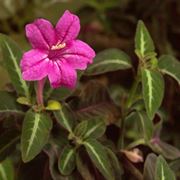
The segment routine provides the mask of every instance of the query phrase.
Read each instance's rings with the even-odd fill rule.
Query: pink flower
[[[36,19],[33,23],[26,25],[26,35],[32,45],[33,49],[29,51],[24,53],[20,65],[21,66],[23,79],[29,81],[38,81],[48,76],[50,83],[53,88],[56,88],[60,86],[64,86],[70,88],[74,88],[76,84],[77,76],[76,69],[82,70],[86,69],[88,64],[92,63],[95,53],[93,49],[88,45],[80,40],[76,40],[80,30],[80,23],[79,18],[75,15],[66,10],[62,17],[60,18],[58,22],[54,28],[50,22],[44,19]]]

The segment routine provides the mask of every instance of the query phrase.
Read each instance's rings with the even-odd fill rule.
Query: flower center
[[[52,50],[58,50],[63,48],[66,47],[66,43],[62,43],[58,42],[57,44],[52,46],[51,49]]]

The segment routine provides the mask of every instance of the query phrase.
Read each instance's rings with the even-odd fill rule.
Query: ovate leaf
[[[60,109],[56,111],[54,111],[55,119],[56,117],[57,122],[70,132],[71,132],[73,127],[74,121],[73,113],[69,107],[65,104],[64,104],[61,109]]]
[[[45,144],[47,143],[50,131],[52,127],[52,122],[48,115],[44,113],[37,113],[30,110],[31,111],[28,111],[25,117],[23,124],[21,140],[21,144],[22,158],[24,162],[27,162],[31,160],[38,154],[39,154]]]
[[[141,128],[143,132],[143,134],[145,141],[149,142],[151,140],[153,133],[153,123],[148,117],[146,113],[142,111],[143,112],[137,112],[138,118]]]
[[[154,48],[155,49],[153,41],[145,25],[144,25],[143,21],[140,20],[138,23],[136,31],[135,40],[135,50],[138,56],[140,56],[140,58],[143,58],[149,55],[154,52]]]
[[[169,75],[170,76],[175,79],[178,83],[180,86],[180,62],[174,57],[170,55],[164,55],[162,56],[161,56],[158,62],[159,69],[165,74]]]
[[[111,165],[110,166],[109,160],[107,154],[105,150],[105,147],[102,145],[97,141],[93,139],[89,139],[84,142],[84,145],[91,159],[94,164],[102,174],[107,180],[111,179],[113,180],[114,178]]]
[[[61,155],[60,156],[58,163],[58,167],[60,172],[62,173],[60,174],[67,175],[71,174],[75,167],[75,149],[72,147],[68,145],[64,148],[64,149]]]
[[[14,86],[16,90],[19,95],[23,95],[29,98],[29,89],[27,84],[22,78],[21,71],[19,65],[20,61],[22,57],[22,53],[21,49],[17,46],[17,44],[8,37],[6,35],[0,34],[0,45],[2,49],[3,59],[4,60],[3,62],[9,74],[11,81]]]
[[[144,69],[142,71],[142,78],[143,94],[143,98],[145,102],[145,106],[147,111],[148,117],[152,120],[156,112],[160,106],[164,95],[164,80],[160,73],[156,71],[152,70]]]
[[[154,180],[155,174],[155,168],[157,157],[155,154],[151,153],[147,156],[147,157],[145,161],[143,175],[143,179],[148,180]]]
[[[3,180],[14,180],[14,169],[12,161],[9,159],[7,159],[1,162],[0,163],[0,179]]]
[[[101,137],[104,133],[106,129],[105,122],[101,119],[92,119],[94,120],[89,120],[83,121],[77,125],[76,129],[75,127],[74,133],[75,135],[82,138],[83,139],[90,138],[88,137],[92,138],[96,138]]]
[[[19,105],[16,101],[16,98],[12,95],[9,93],[4,91],[0,91],[0,114],[3,113],[12,113],[19,114],[23,114],[22,110],[21,112],[21,107]]]
[[[170,168],[165,159],[160,155],[157,159],[156,165],[155,176],[155,180],[174,180],[176,179],[174,174],[172,170]]]
[[[108,72],[116,71],[118,70],[131,68],[131,62],[130,58],[127,54],[120,50],[116,49],[107,49],[97,54],[94,60],[93,64],[90,65],[85,73],[85,75],[95,75],[102,74]]]

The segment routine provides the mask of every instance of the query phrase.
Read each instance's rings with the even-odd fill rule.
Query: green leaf
[[[157,159],[156,165],[155,176],[155,180],[174,180],[176,179],[174,174],[172,170],[170,168],[165,159],[160,155]]]
[[[178,149],[175,147],[160,140],[157,140],[155,139],[154,143],[153,140],[152,140],[150,145],[154,152],[155,151],[157,153],[158,153],[164,156],[166,159],[173,160],[180,158],[180,153],[179,149]]]
[[[9,159],[7,159],[3,161],[0,163],[0,179],[3,180],[14,180],[14,169],[12,161]]]
[[[67,175],[71,174],[75,167],[75,149],[72,147],[68,145],[64,148],[64,149],[59,159],[58,164],[59,171],[62,173],[60,174]]]
[[[27,162],[33,159],[36,155],[40,153],[44,145],[47,143],[50,131],[52,127],[52,122],[48,115],[44,113],[36,113],[30,110],[30,111],[27,112],[23,123],[21,139],[21,144],[22,158],[24,162]]]
[[[7,157],[16,149],[16,145],[19,141],[20,140],[20,136],[19,132],[18,132],[15,130],[9,130],[1,134],[0,139],[0,161],[4,160]]]
[[[144,138],[146,142],[149,142],[151,140],[153,133],[153,124],[151,120],[150,120],[145,112],[141,111],[142,112],[137,112],[139,122],[141,126],[143,133]]]
[[[109,179],[113,180],[114,178],[111,165],[110,166],[108,156],[105,150],[105,147],[102,145],[97,141],[93,139],[89,139],[84,142],[84,145],[91,159],[94,164],[106,179],[109,180]]]
[[[1,34],[0,35],[0,43],[2,50],[3,57],[4,61],[3,62],[8,72],[12,83],[16,90],[19,95],[23,95],[27,97],[29,99],[30,94],[29,93],[29,89],[27,84],[22,78],[21,71],[19,65],[20,61],[22,57],[22,53],[20,49],[15,42],[11,40],[8,36]]]
[[[147,111],[148,117],[152,120],[156,112],[160,106],[164,95],[164,80],[160,73],[156,71],[152,70],[144,69],[142,69],[142,78],[143,94],[143,98],[145,102],[145,106]]]
[[[74,120],[73,113],[67,105],[68,104],[64,104],[60,110],[56,111],[54,111],[55,119],[56,117],[57,122],[70,132],[72,132],[72,129],[74,124]]]
[[[93,64],[90,65],[85,73],[85,75],[95,75],[102,74],[108,72],[116,71],[118,70],[131,68],[131,62],[130,58],[127,54],[120,50],[116,49],[107,49],[97,54],[94,60]]]
[[[85,161],[84,163],[82,158],[81,160],[80,153],[77,153],[76,156],[76,162],[77,168],[79,172],[83,178],[83,179],[90,180],[94,180],[95,179],[93,175],[89,170],[86,162]]]
[[[14,95],[12,95],[9,93],[4,91],[0,91],[0,114],[3,113],[13,113],[20,114],[24,114],[21,110],[21,106],[20,108],[19,104],[16,103],[16,99],[15,99]]]
[[[77,136],[82,138],[83,139],[90,138],[88,137],[93,138],[97,138],[101,137],[104,133],[106,129],[105,122],[101,119],[92,119],[94,120],[89,120],[83,121],[77,125],[74,131],[74,134]]]
[[[135,51],[139,57],[140,58],[146,58],[144,57],[148,56],[153,53],[155,49],[153,41],[146,27],[143,22],[143,21],[139,20],[141,21],[138,21],[137,30],[136,28],[135,43]]]
[[[164,55],[160,57],[158,63],[159,68],[162,72],[163,73],[168,75],[175,79],[178,83],[180,86],[180,62],[174,57],[170,55]]]
[[[47,85],[48,87],[45,88],[45,92],[44,96],[46,100],[49,99],[62,100],[66,98],[71,94],[72,94],[72,90],[70,90],[66,88],[62,87],[60,88],[54,89],[50,87],[49,84]]]
[[[106,147],[106,151],[109,158],[109,161],[112,166],[114,174],[116,178],[115,179],[121,180],[122,178],[122,174],[124,173],[121,165],[120,164],[120,163],[117,157],[113,151],[111,149],[107,148]]]
[[[155,167],[157,159],[157,156],[155,154],[151,153],[147,156],[147,157],[145,161],[143,175],[143,179],[146,180],[154,180],[155,174]]]
[[[18,97],[16,101],[20,104],[24,105],[31,106],[31,103],[29,99],[25,97]]]

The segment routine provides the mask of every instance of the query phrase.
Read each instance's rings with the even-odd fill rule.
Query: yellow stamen
[[[66,45],[66,43],[62,43],[62,45],[59,41],[57,44],[52,46],[51,49],[52,50],[58,50],[64,48]]]

